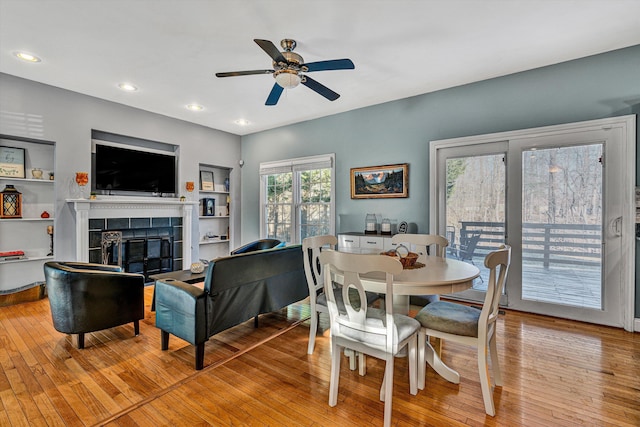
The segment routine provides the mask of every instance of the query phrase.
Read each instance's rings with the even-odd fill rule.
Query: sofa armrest
[[[206,294],[204,290],[187,283],[171,279],[156,280],[155,290],[156,326],[164,332],[172,334],[194,345],[198,345],[207,341]]]
[[[122,272],[124,271],[122,267],[117,265],[111,265],[91,263],[69,262],[61,262],[60,265],[79,270],[90,270],[110,272]]]
[[[234,255],[246,253],[263,250],[270,249],[277,247],[283,246],[286,242],[282,242],[276,239],[261,239],[249,243],[242,246],[233,250],[230,254]]]

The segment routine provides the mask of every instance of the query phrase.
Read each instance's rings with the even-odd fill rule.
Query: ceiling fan
[[[264,105],[276,105],[282,93],[285,88],[293,88],[301,83],[331,101],[335,101],[340,95],[305,74],[309,72],[333,70],[354,69],[354,63],[349,59],[338,59],[305,63],[302,57],[293,51],[296,46],[296,41],[292,39],[283,39],[280,44],[284,51],[280,52],[276,46],[269,40],[253,39],[273,60],[273,69],[254,70],[216,73],[216,77],[227,77],[260,74],[273,74],[276,81]]]

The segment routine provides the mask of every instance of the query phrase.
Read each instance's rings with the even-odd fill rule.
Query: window
[[[261,237],[266,238],[275,238],[293,244],[301,243],[304,238],[317,235],[330,234],[335,234],[334,205],[334,161],[335,155],[328,155],[308,157],[260,164],[261,188]]]

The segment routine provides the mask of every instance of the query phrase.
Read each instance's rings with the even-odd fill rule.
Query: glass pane
[[[266,185],[266,199],[265,214],[266,222],[265,226],[268,238],[274,238],[290,242],[291,230],[291,204],[293,197],[293,186],[292,173],[285,173],[267,176]]]
[[[602,243],[601,239],[602,221],[602,169],[600,161],[602,154],[602,144],[546,149],[533,149],[523,152],[522,176],[523,180],[522,199],[523,244],[522,251],[522,299],[601,309]]]
[[[299,218],[300,239],[329,233],[331,218],[330,206],[331,182],[331,169],[317,169],[313,170],[300,172],[301,189],[300,193]]]
[[[474,281],[474,289],[485,291],[489,271],[484,266],[484,258],[489,251],[497,249],[504,241],[505,201],[505,168],[502,154],[446,159],[446,236],[450,243],[447,255],[475,265],[481,270],[481,276]]]

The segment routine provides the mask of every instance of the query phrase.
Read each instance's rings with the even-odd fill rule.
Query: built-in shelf
[[[40,261],[44,260],[53,259],[53,256],[35,256],[31,257],[28,257],[20,259],[8,260],[4,260],[0,261],[0,264],[5,264],[18,263],[29,262]]]
[[[20,250],[24,252],[26,257],[21,259],[3,259],[0,263],[0,294],[6,294],[29,288],[34,284],[44,282],[43,264],[55,257],[46,255],[53,250],[52,235],[47,232],[48,228],[57,226],[55,215],[57,202],[55,188],[61,183],[49,178],[55,167],[55,142],[24,137],[0,134],[0,146],[24,150],[24,177],[9,176],[0,176],[0,191],[8,185],[13,185],[22,195],[21,218],[0,218],[0,251],[7,252]],[[34,170],[39,170],[43,173],[40,178],[34,178],[32,174]],[[47,219],[41,217],[42,212],[46,212],[50,215]]]
[[[53,180],[44,179],[26,178],[4,177],[0,177],[0,180],[4,181],[21,182],[38,183],[53,184],[56,182]]]
[[[200,190],[199,193],[202,194],[230,194],[230,192],[226,191],[214,191],[206,190],[208,191],[202,190]]]
[[[203,173],[209,173],[215,185],[209,186],[207,190],[203,190],[201,185],[197,196],[200,202],[198,221],[200,238],[199,245],[199,258],[212,259],[229,255],[230,245],[229,241],[232,240],[232,228],[230,223],[234,212],[229,210],[234,206],[230,204],[231,192],[234,188],[230,179],[231,168],[200,163],[199,170],[202,179]],[[225,236],[228,238],[223,240],[218,236]],[[206,235],[219,237],[207,238]],[[212,215],[202,215],[204,212]]]
[[[223,239],[209,239],[200,242],[200,245],[210,245],[215,244],[226,243],[230,241],[227,239],[221,240]]]
[[[45,218],[41,218],[36,217],[32,218],[10,218],[0,219],[1,222],[15,222],[34,221],[54,221],[54,217]]]

